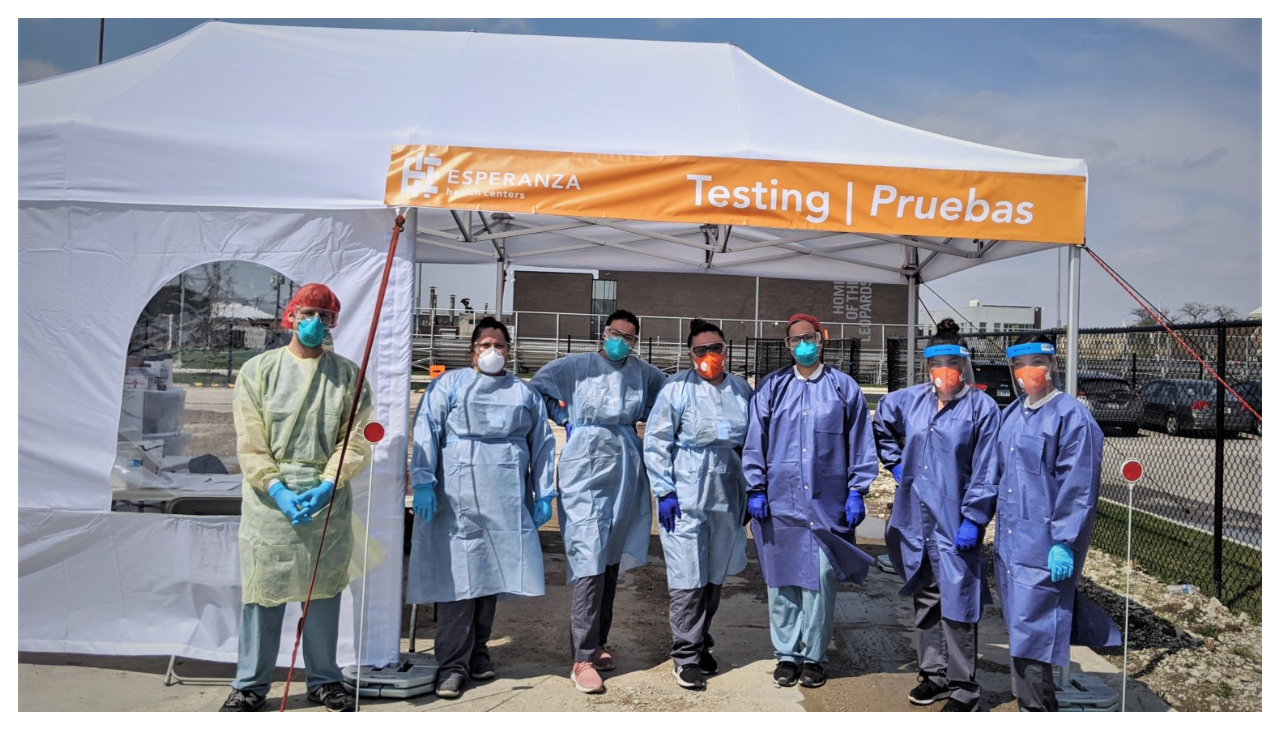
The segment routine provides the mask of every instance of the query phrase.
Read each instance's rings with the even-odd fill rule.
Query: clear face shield
[[[949,344],[928,347],[923,350],[924,369],[939,401],[945,402],[960,397],[975,381],[968,348],[959,345]]]
[[[1018,397],[1027,396],[1027,402],[1034,403],[1055,391],[1061,381],[1056,361],[1056,348],[1050,344],[1034,342],[1009,347],[1006,351],[1015,390]]]

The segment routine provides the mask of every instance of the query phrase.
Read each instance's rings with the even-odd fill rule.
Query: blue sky
[[[437,29],[733,43],[797,83],[870,114],[946,135],[1034,153],[1086,159],[1090,170],[1088,243],[1152,300],[1173,310],[1188,300],[1227,305],[1244,315],[1261,305],[1262,25],[1260,20],[725,20],[258,20],[242,22]],[[975,298],[990,303],[1042,306],[1049,325],[1056,320],[1057,253],[1050,251],[975,268],[932,284],[936,293],[958,307]],[[98,20],[19,20],[19,81],[31,80],[90,66],[96,63]],[[197,25],[197,20],[108,20],[103,60],[110,61],[147,49]],[[1086,326],[1118,326],[1134,303],[1085,256],[1082,318]],[[493,272],[439,273],[431,277],[443,295],[470,296],[476,304],[492,300]],[[932,292],[922,292],[927,307],[943,308]]]

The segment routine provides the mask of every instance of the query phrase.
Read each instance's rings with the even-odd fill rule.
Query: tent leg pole
[[[1073,396],[1077,393],[1079,352],[1081,264],[1081,246],[1070,246],[1068,253],[1068,299],[1067,352],[1065,382],[1066,392]]]
[[[503,313],[503,302],[505,286],[506,270],[506,264],[505,259],[497,261],[497,275],[494,312],[497,319],[501,320]]]
[[[903,387],[908,387],[915,384],[917,323],[919,304],[918,279],[916,275],[912,274],[908,281],[907,344],[906,381]]]

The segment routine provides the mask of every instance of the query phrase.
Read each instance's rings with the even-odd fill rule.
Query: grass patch
[[[1215,624],[1193,624],[1190,629],[1197,634],[1207,638],[1217,640],[1220,636],[1223,628]]]
[[[1217,696],[1223,699],[1230,699],[1234,693],[1233,689],[1227,682],[1220,682],[1213,692]]]
[[[1199,587],[1205,594],[1213,595],[1213,538],[1210,534],[1152,515],[1135,511],[1133,518],[1133,557],[1146,573],[1168,583],[1190,583]],[[1222,577],[1223,585],[1219,600],[1231,610],[1246,612],[1255,624],[1260,624],[1262,609],[1262,558],[1261,551],[1228,541],[1223,547]],[[1092,545],[1123,560],[1126,548],[1127,507],[1110,502],[1099,501]]]
[[[1261,664],[1261,656],[1252,650],[1246,647],[1233,647],[1230,653],[1246,660],[1257,664]]]

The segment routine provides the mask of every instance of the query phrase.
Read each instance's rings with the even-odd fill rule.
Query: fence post
[[[567,334],[566,354],[572,354],[572,342],[573,338],[571,333]]]
[[[648,354],[647,361],[651,363],[653,362],[653,338],[652,336],[648,338]]]
[[[227,338],[227,371],[226,375],[228,386],[232,382],[231,378],[232,368],[232,352],[233,330],[233,320],[228,319]]]
[[[1222,559],[1223,545],[1224,485],[1225,390],[1220,381],[1217,385],[1217,405],[1215,451],[1215,477],[1213,566],[1214,596],[1222,601],[1223,595]],[[1226,361],[1226,329],[1222,322],[1218,322],[1217,345],[1218,349],[1217,368],[1220,375],[1225,373]]]

